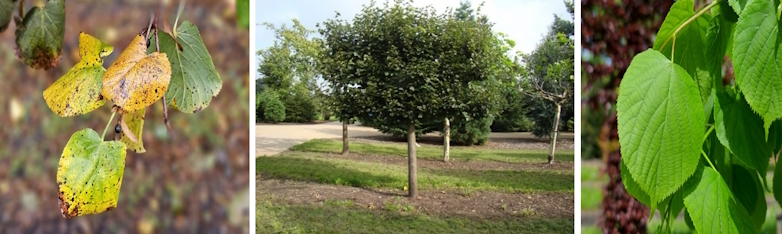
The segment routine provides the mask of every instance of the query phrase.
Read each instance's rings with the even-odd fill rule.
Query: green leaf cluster
[[[773,0],[726,0],[714,1],[695,12],[693,1],[685,0],[674,3],[658,33],[654,47],[634,57],[621,83],[617,105],[619,136],[622,156],[621,169],[622,179],[628,192],[639,201],[655,210],[659,210],[666,224],[660,227],[670,233],[670,225],[682,209],[690,227],[700,233],[757,233],[762,224],[766,213],[766,201],[762,192],[768,188],[766,176],[770,160],[776,160],[782,145],[782,126],[779,122],[782,117],[782,70],[780,22],[777,11],[778,2]],[[723,82],[723,62],[726,57],[732,59],[736,82]],[[778,166],[774,173],[773,190],[776,200],[782,199],[782,171]]]

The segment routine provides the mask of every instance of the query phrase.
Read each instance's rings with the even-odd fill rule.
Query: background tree
[[[560,125],[561,114],[563,105],[572,104],[574,99],[573,93],[574,85],[573,59],[574,55],[573,22],[555,16],[555,20],[550,27],[549,32],[538,46],[531,54],[523,56],[526,63],[527,73],[523,78],[522,92],[539,100],[545,100],[554,105],[554,116],[545,116],[553,121],[550,126],[550,132],[551,143],[548,156],[549,164],[553,163],[556,141]],[[572,18],[573,16],[573,1],[564,1]],[[546,127],[546,121],[536,120],[535,129]],[[572,111],[569,116],[572,118]]]
[[[438,120],[459,114],[474,118],[482,118],[489,114],[488,103],[494,100],[484,99],[473,100],[460,98],[486,92],[481,82],[491,82],[492,65],[498,63],[499,59],[491,50],[492,35],[491,24],[478,22],[472,23],[456,20],[449,14],[438,15],[432,7],[414,8],[410,2],[397,1],[390,7],[388,2],[381,8],[373,4],[364,7],[351,24],[336,19],[327,21],[321,31],[330,57],[335,60],[326,62],[338,65],[324,70],[324,78],[334,83],[332,89],[343,88],[342,93],[337,98],[349,98],[356,117],[363,122],[370,119],[391,126],[407,125],[409,177],[409,195],[414,198],[417,194],[417,177],[415,143],[416,123]]]
[[[269,23],[263,23],[266,27],[274,32],[277,39],[273,45],[257,52],[260,58],[258,71],[261,75],[257,83],[256,92],[274,92],[284,104],[285,114],[285,121],[294,122],[309,122],[319,117],[322,102],[322,92],[317,81],[320,76],[317,64],[317,58],[322,46],[320,39],[310,37],[314,31],[306,29],[298,20],[293,19],[293,27],[288,27],[284,24],[278,28]],[[258,113],[262,117],[265,113]],[[257,109],[266,109],[262,107]]]

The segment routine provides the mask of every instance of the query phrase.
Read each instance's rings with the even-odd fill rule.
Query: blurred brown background
[[[0,36],[0,149],[0,233],[59,233],[66,232],[89,233],[166,233],[176,232],[227,233],[248,232],[249,214],[249,82],[249,32],[236,24],[235,0],[192,0],[187,2],[179,22],[188,20],[197,25],[223,82],[222,90],[206,109],[196,114],[185,114],[169,107],[169,118],[174,134],[169,133],[164,125],[162,101],[158,101],[147,110],[143,139],[147,152],[143,154],[128,152],[118,207],[102,214],[66,219],[60,213],[57,196],[56,171],[60,155],[70,136],[76,131],[87,128],[102,132],[111,114],[109,102],[103,107],[85,115],[69,118],[59,118],[46,105],[42,95],[43,90],[61,76],[78,61],[78,32],[84,31],[114,46],[116,50],[105,60],[104,67],[109,67],[135,35],[147,27],[150,15],[157,9],[158,1],[71,1],[66,2],[66,26],[62,57],[57,67],[47,71],[30,69],[14,58],[14,22]],[[163,1],[164,7],[160,18],[173,26],[179,1]],[[27,0],[27,9],[43,1]]]

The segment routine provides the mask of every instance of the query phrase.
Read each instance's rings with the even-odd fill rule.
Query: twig
[[[19,9],[19,14],[21,19],[24,19],[24,12],[25,4],[25,0],[23,0],[20,2]]]
[[[159,26],[158,22],[159,14],[159,8],[155,15],[154,20],[155,38],[156,46],[156,50],[159,54],[160,51],[159,42],[159,35],[158,37],[159,31]],[[167,104],[165,96],[161,99],[163,99],[164,119],[165,124],[169,132],[173,132],[168,118],[167,109]]]

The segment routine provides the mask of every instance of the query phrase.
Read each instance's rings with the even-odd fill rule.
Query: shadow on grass
[[[400,179],[385,175],[381,175],[359,171],[339,164],[319,160],[303,158],[277,157],[261,157],[256,159],[256,170],[259,174],[271,176],[275,178],[289,179],[322,183],[327,184],[345,185],[355,187],[368,187],[372,188],[393,186],[398,187],[404,186]]]
[[[536,217],[522,217],[518,216],[499,219],[490,219],[470,218],[457,216],[449,217],[442,217],[430,216],[419,213],[403,213],[384,210],[369,210],[363,208],[324,204],[312,205],[290,205],[268,198],[259,198],[257,208],[256,228],[260,232],[277,233],[275,232],[306,233],[318,232],[323,233],[574,233],[573,218],[566,218],[556,219]]]
[[[574,191],[574,174],[558,173],[554,171],[516,171],[502,170],[476,171],[457,169],[446,169],[444,170],[426,170],[426,172],[435,175],[454,178],[456,182],[456,186],[462,188],[492,188],[496,190],[507,191],[529,192],[540,191],[563,192],[570,192]],[[425,182],[426,178],[419,177],[419,183]]]

